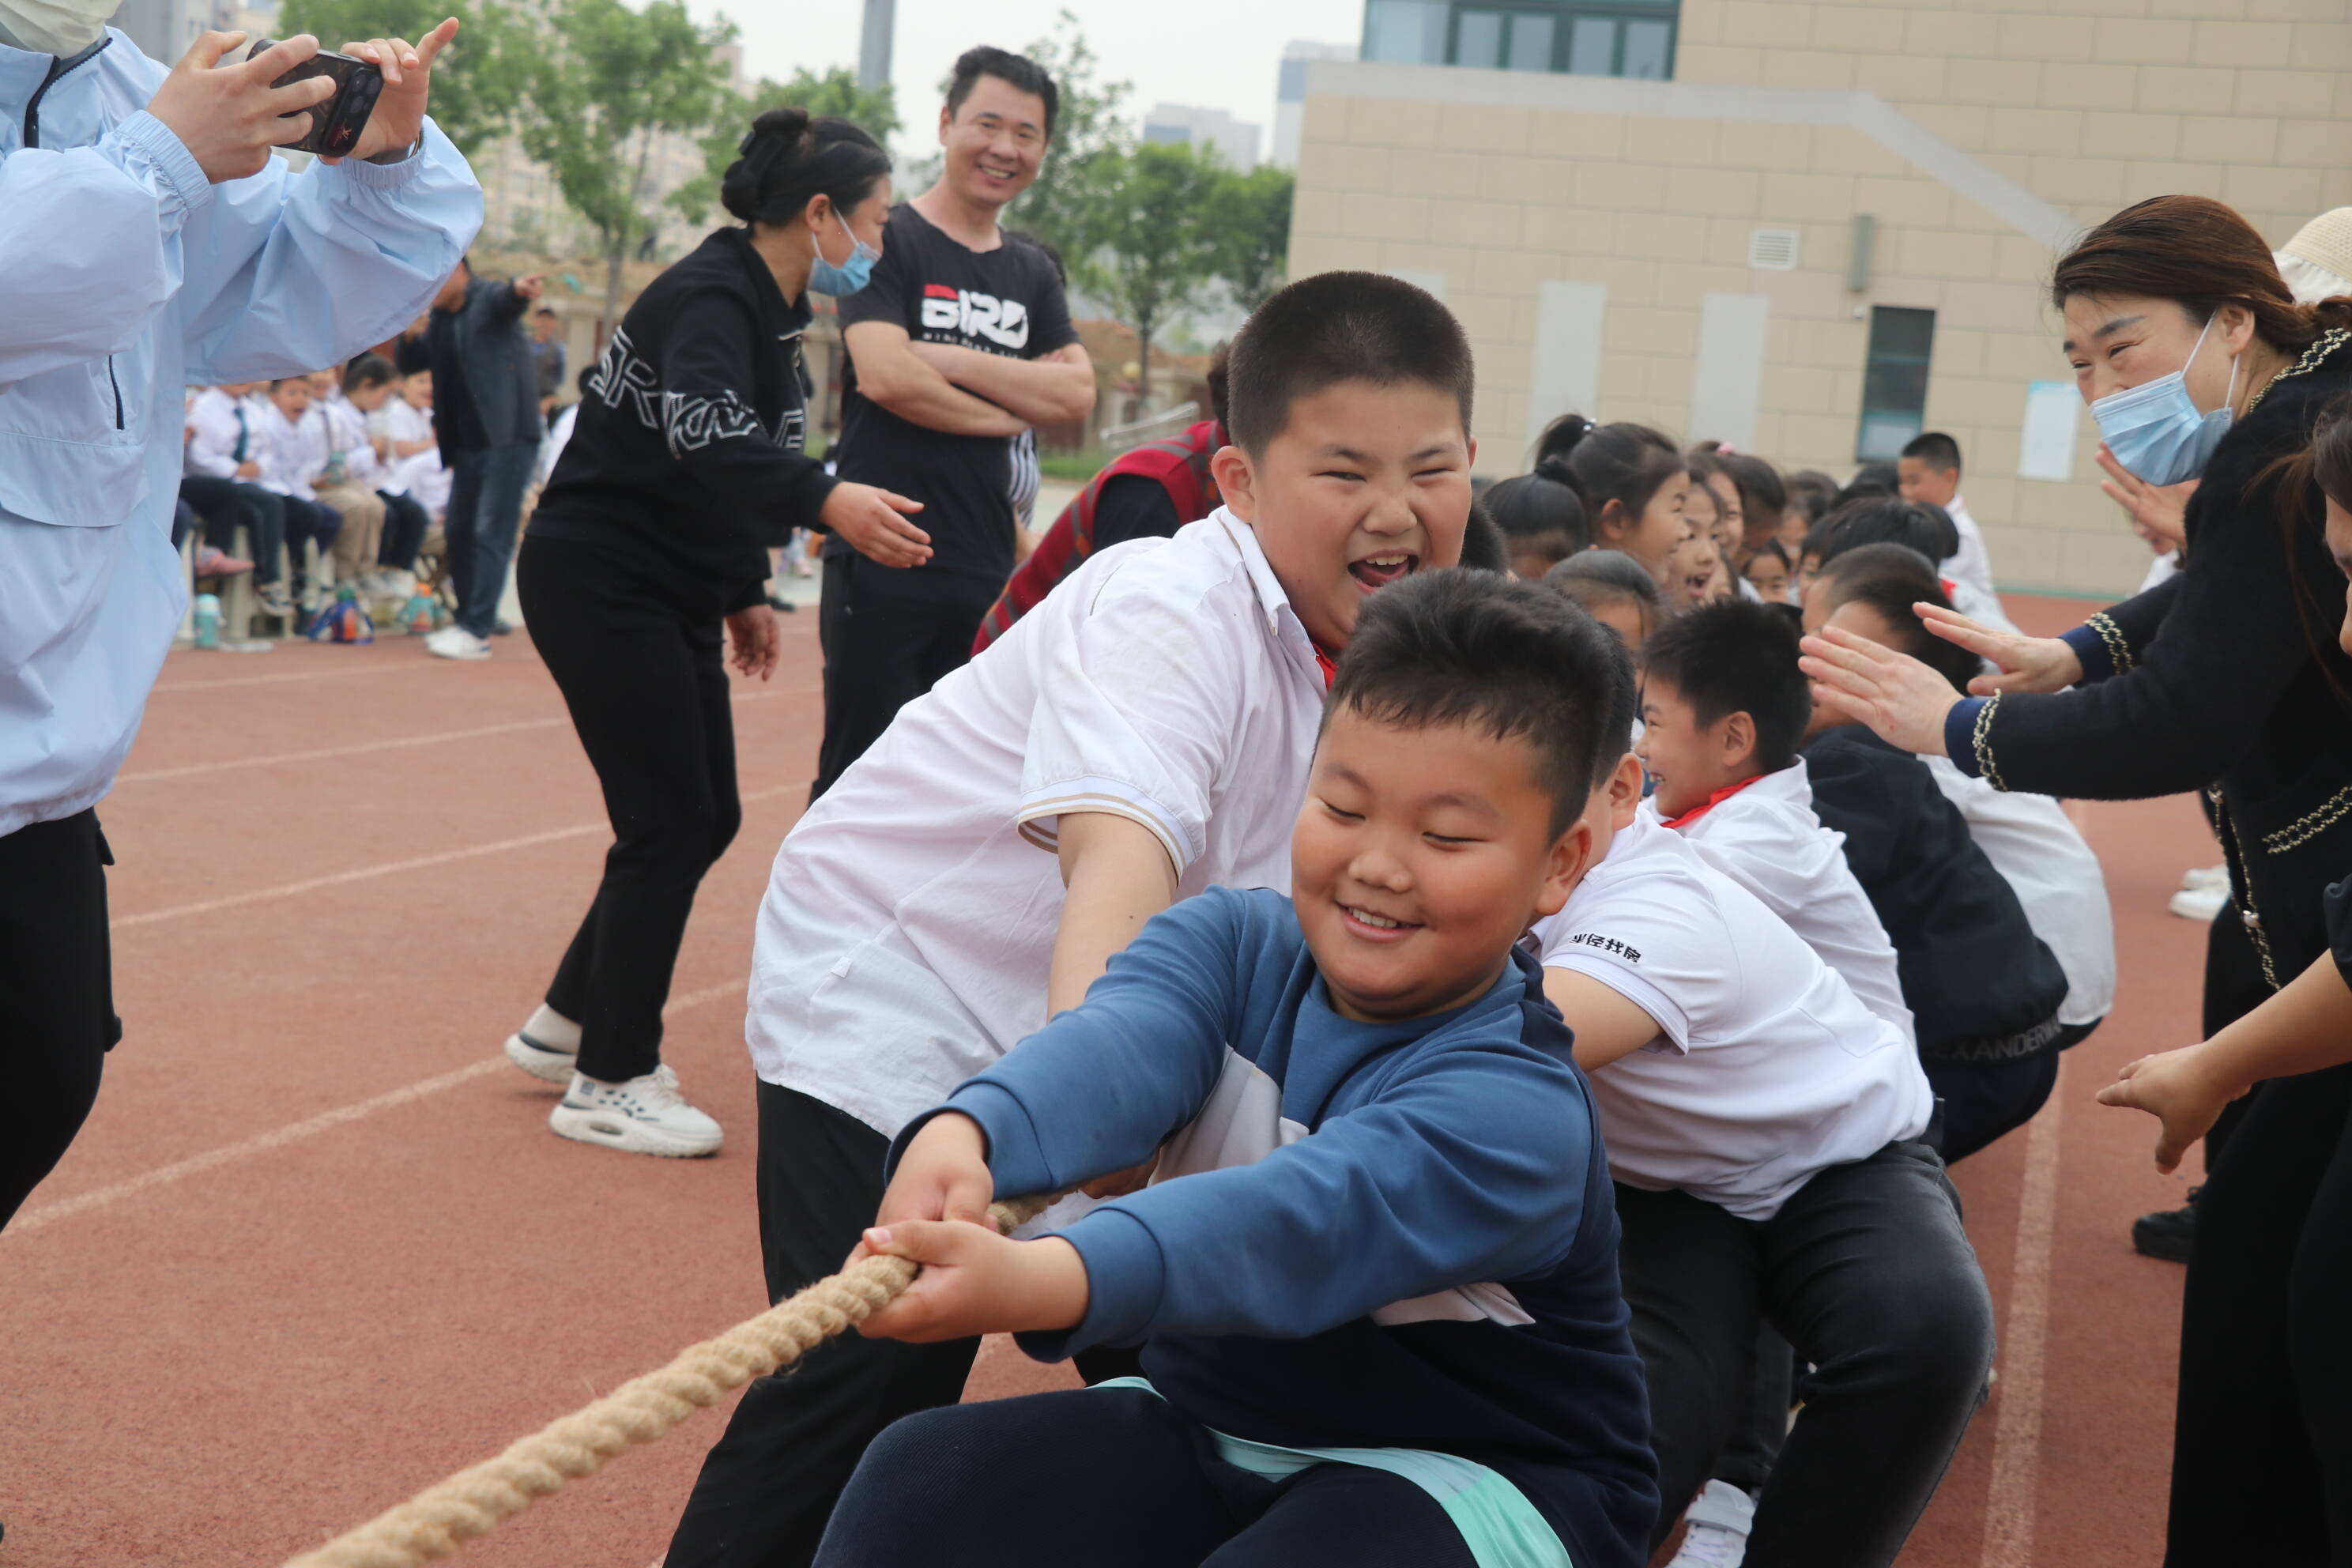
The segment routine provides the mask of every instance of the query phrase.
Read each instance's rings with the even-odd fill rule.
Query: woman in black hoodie
[[[740,822],[722,624],[739,671],[768,679],[778,661],[778,629],[763,592],[770,550],[798,527],[829,528],[885,564],[909,565],[928,555],[928,538],[902,515],[917,504],[872,487],[837,482],[803,451],[808,384],[800,350],[811,289],[839,294],[859,288],[879,252],[890,198],[889,159],[868,134],[848,121],[781,109],[760,115],[722,182],[722,203],[744,226],[719,229],[654,280],[631,308],[589,377],[575,425],[530,523],[518,565],[518,585],[531,637],[561,689],[602,788],[615,836],[597,893],[538,1010],[505,1047],[520,1068],[567,1089],[550,1122],[558,1135],[630,1152],[673,1156],[710,1154],[722,1141],[718,1123],[685,1100],[659,1056],[663,1012],[682,934],[699,880],[732,838]]]

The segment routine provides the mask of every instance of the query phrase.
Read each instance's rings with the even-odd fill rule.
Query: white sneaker
[[[511,1062],[522,1070],[542,1080],[568,1086],[575,1074],[576,1052],[562,1050],[535,1039],[525,1030],[520,1030],[509,1037],[505,1044],[505,1054]]]
[[[2170,898],[2168,907],[2174,915],[2202,923],[2210,923],[2231,895],[2226,881],[2220,886],[2185,887]]]
[[[1686,1515],[1687,1526],[1682,1544],[1666,1568],[1740,1568],[1757,1505],[1745,1491],[1721,1479],[1710,1479]]]
[[[2224,864],[2211,867],[2194,868],[2185,873],[2180,883],[2183,889],[2216,888],[2227,889],[2229,882],[2228,868]]]
[[[426,651],[436,657],[462,660],[485,660],[493,655],[488,639],[478,637],[460,626],[451,626],[427,635],[424,640]]]
[[[665,1064],[653,1072],[621,1083],[608,1083],[574,1072],[567,1093],[550,1115],[550,1129],[559,1136],[627,1152],[670,1157],[699,1157],[715,1153],[722,1144],[722,1130],[711,1117],[684,1101],[674,1071]]]

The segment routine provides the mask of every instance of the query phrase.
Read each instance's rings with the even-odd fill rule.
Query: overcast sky
[[[1131,81],[1130,119],[1161,101],[1218,107],[1261,126],[1261,156],[1271,135],[1278,59],[1291,39],[1353,44],[1360,36],[1363,0],[898,0],[893,76],[901,114],[919,141],[902,132],[902,142],[918,153],[933,143],[925,123],[936,111],[936,87],[961,50],[982,41],[1016,50],[1052,30],[1060,9],[1074,11],[1108,80]],[[856,67],[863,8],[857,0],[688,0],[697,17],[730,16],[740,27],[748,76],[783,79],[796,68]]]

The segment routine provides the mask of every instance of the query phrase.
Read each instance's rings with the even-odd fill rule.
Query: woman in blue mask
[[[2168,196],[2137,204],[2090,231],[2055,268],[2053,300],[2064,319],[2063,349],[2112,457],[2147,484],[2198,483],[2187,504],[2185,570],[2055,640],[1998,635],[1961,617],[1922,610],[1933,629],[1997,665],[1964,698],[1916,661],[1839,632],[1805,641],[1819,699],[1912,751],[1942,755],[2002,788],[2109,800],[2200,791],[2228,858],[2234,903],[2273,991],[2329,951],[2324,903],[2328,884],[2352,872],[2352,659],[2334,637],[2342,579],[2326,542],[2326,500],[2302,456],[2320,418],[2352,386],[2352,297],[2296,304],[2258,233],[2231,209],[2202,197]],[[2224,1151],[2209,1142],[2187,1283],[2168,1568],[2242,1563],[2252,1544],[2264,1562],[2352,1565],[2352,1366],[2343,1310],[2316,1313],[2297,1251],[2307,1225],[2344,1226],[2312,1207],[2322,1171],[2352,1126],[2352,1066],[2271,1081],[2251,1096]],[[2352,1250],[2336,1248],[2336,1303],[2352,1286]]]
[[[875,487],[838,482],[803,451],[809,382],[800,353],[812,290],[840,296],[861,288],[879,251],[890,199],[889,158],[866,132],[847,121],[780,109],[760,115],[722,181],[721,202],[743,225],[719,229],[656,279],[631,307],[587,380],[576,423],[530,522],[516,575],[530,633],[563,696],[603,791],[615,836],[598,890],[539,1008],[505,1046],[517,1067],[565,1089],[549,1121],[559,1135],[629,1152],[706,1156],[719,1148],[720,1127],[685,1100],[658,1050],[673,969],[698,881],[733,837],[740,818],[726,664],[766,680],[778,664],[779,633],[764,591],[772,548],[803,526],[839,531],[874,560],[908,566],[928,555],[926,535],[905,517],[917,504]]]

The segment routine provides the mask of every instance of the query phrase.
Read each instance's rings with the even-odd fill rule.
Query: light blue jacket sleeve
[[[213,205],[215,190],[175,134],[142,110],[116,127],[95,145],[63,151],[25,148],[0,160],[0,279],[5,279],[6,307],[0,310],[0,386],[125,351],[150,329],[182,284],[182,234],[190,218]]]
[[[398,163],[380,165],[352,160],[331,166],[316,163],[297,174],[277,158],[260,174],[215,187],[215,202],[183,232],[186,256],[182,310],[191,384],[215,384],[292,374],[331,365],[398,332],[423,312],[470,244],[482,221],[483,194],[462,156],[428,118],[418,153]]]

